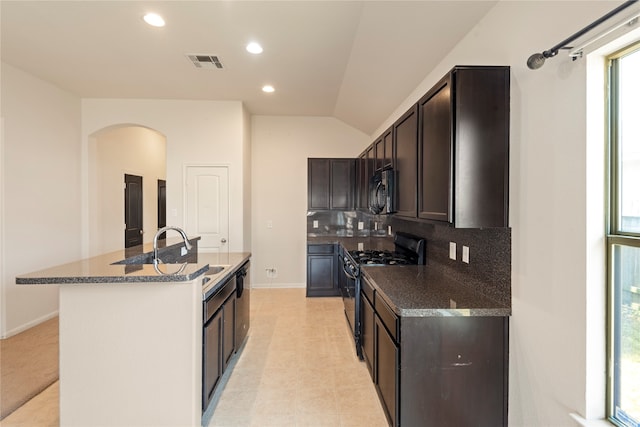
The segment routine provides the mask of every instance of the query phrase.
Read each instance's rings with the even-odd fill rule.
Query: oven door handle
[[[353,280],[357,280],[357,276],[356,278],[351,271],[347,271],[346,262],[343,262],[342,267],[343,271],[347,277],[351,278]]]

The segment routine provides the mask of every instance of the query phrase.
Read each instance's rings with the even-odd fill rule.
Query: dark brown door
[[[343,210],[352,210],[354,207],[353,192],[354,182],[355,160],[351,159],[332,159],[330,163],[331,182],[330,203],[330,209]]]
[[[158,180],[157,187],[157,210],[158,214],[157,219],[157,225],[158,229],[166,226],[166,180]],[[159,237],[161,239],[166,239],[166,233],[162,233]]]
[[[422,218],[447,222],[453,222],[452,204],[453,200],[452,163],[452,137],[450,81],[448,76],[443,80],[419,102],[419,111],[421,138],[419,150],[420,154],[419,203],[419,211],[418,216]]]
[[[143,196],[142,177],[138,176],[125,174],[125,248],[141,245],[143,242]]]
[[[414,106],[408,111],[394,124],[393,129],[396,147],[396,176],[397,216],[417,217],[417,182],[418,178],[417,174],[418,134],[417,106]]]
[[[308,210],[323,210],[330,209],[330,159],[308,159]]]

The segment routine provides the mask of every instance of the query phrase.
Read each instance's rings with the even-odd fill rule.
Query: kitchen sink
[[[230,266],[227,265],[215,265],[213,266],[209,266],[209,269],[206,273],[205,271],[205,275],[215,275],[220,273]]]

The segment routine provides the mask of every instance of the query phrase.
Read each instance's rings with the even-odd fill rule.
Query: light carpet
[[[57,380],[59,375],[59,347],[58,316],[9,338],[0,340],[0,420],[4,418],[32,398],[41,392]]]

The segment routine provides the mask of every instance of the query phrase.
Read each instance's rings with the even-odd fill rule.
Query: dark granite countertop
[[[392,266],[362,267],[361,271],[377,291],[377,295],[381,297],[397,315],[404,317],[470,316],[511,316],[511,308],[500,304],[466,286],[457,282],[450,277],[427,266],[415,266]]]
[[[220,254],[194,253],[189,256],[189,260],[181,271],[184,263],[174,263],[160,264],[157,272],[153,264],[117,263],[128,258],[136,258],[143,254],[153,252],[153,246],[150,242],[130,249],[120,250],[97,256],[20,275],[16,277],[16,284],[23,285],[76,284],[179,282],[188,282],[206,273],[211,265],[219,265],[227,267],[217,275],[211,275],[206,287],[209,291],[222,279],[232,273],[246,261],[252,255],[247,252]],[[182,243],[182,238],[169,238],[160,245],[164,248],[180,247]]]

